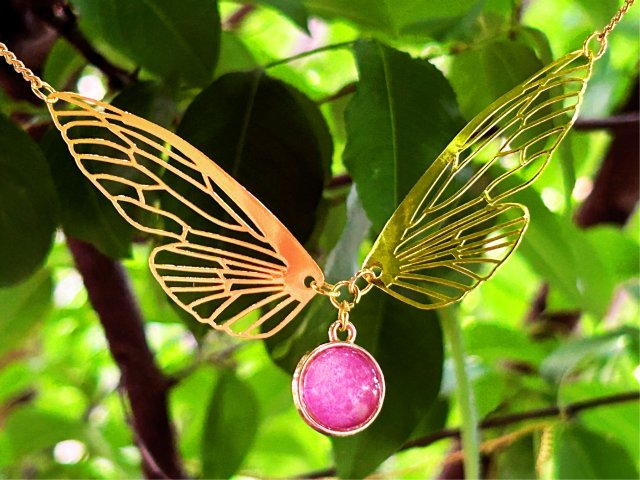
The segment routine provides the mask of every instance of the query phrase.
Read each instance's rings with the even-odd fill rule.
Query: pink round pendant
[[[347,341],[334,341],[319,346],[301,359],[294,374],[292,385],[295,404],[304,420],[317,431],[335,436],[344,436],[354,434],[364,429],[374,421],[382,407],[385,391],[384,377],[376,360],[364,349]]]

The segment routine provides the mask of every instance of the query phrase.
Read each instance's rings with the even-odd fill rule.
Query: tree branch
[[[632,112],[627,112],[605,118],[597,119],[577,119],[574,125],[574,129],[581,131],[589,131],[607,129],[617,129],[621,128],[634,127],[637,129],[640,122],[640,113],[636,111]]]
[[[479,428],[487,429],[506,426],[528,420],[550,417],[572,418],[581,411],[608,405],[640,400],[640,392],[634,391],[608,396],[599,397],[583,401],[575,402],[562,407],[556,406],[532,410],[504,416],[486,419],[479,424]],[[459,438],[461,433],[460,428],[441,430],[420,438],[405,443],[398,451],[419,447],[425,447],[445,438]],[[327,469],[313,472],[296,477],[308,479],[328,477],[336,475],[336,468]]]
[[[327,188],[331,189],[338,188],[351,185],[353,182],[351,177],[347,174],[342,174],[344,175],[339,175],[331,178],[327,186]]]
[[[357,86],[357,82],[352,82],[343,86],[340,90],[333,94],[323,98],[317,101],[317,104],[321,104],[328,103],[334,101],[351,94],[355,93]]]
[[[55,30],[59,35],[63,37],[80,52],[87,61],[104,73],[108,80],[110,88],[120,89],[135,80],[135,75],[128,72],[112,63],[94,48],[78,27],[77,17],[68,3],[64,1],[46,0],[48,1],[33,1],[33,9],[35,14],[45,23]]]
[[[143,454],[143,469],[148,478],[185,478],[177,453],[173,430],[170,424],[167,409],[168,381],[157,366],[146,340],[141,314],[128,284],[126,273],[119,263],[103,255],[90,244],[68,237],[68,244],[78,269],[81,274],[91,302],[98,315],[108,341],[111,353],[121,372],[121,382],[128,395],[134,433]],[[152,456],[153,463],[144,456]]]
[[[640,100],[640,80],[636,77],[633,83],[634,87],[631,95],[623,106],[619,114],[604,121],[591,121],[590,126],[600,125],[604,128],[613,129],[614,136],[601,166],[595,178],[592,191],[582,204],[575,218],[576,223],[583,228],[602,223],[611,223],[619,225],[624,225],[632,214],[638,201],[639,194],[640,170],[638,159],[640,152],[640,142],[638,124],[638,104]]]
[[[248,4],[240,7],[234,13],[230,15],[224,23],[223,28],[228,31],[234,31],[239,29],[246,17],[256,9],[255,5]]]

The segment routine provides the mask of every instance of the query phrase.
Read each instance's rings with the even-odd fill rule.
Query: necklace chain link
[[[0,42],[0,57],[3,57],[8,64],[28,82],[31,84],[31,88],[34,94],[43,101],[48,101],[48,94],[55,93],[55,89],[49,84],[36,75],[20,60],[16,56],[13,52],[9,50],[6,44]]]

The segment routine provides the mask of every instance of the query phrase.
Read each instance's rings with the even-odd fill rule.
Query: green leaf
[[[352,187],[347,198],[346,204],[347,208],[347,220],[348,228],[344,228],[338,242],[327,257],[325,264],[326,277],[329,282],[336,282],[350,277],[358,271],[359,265],[359,254],[361,245],[366,238],[371,225],[371,223],[367,217],[360,202],[356,189]]]
[[[207,478],[228,478],[236,472],[251,448],[257,431],[258,420],[257,401],[251,388],[230,372],[225,372],[220,378],[216,385],[210,402],[208,415],[204,425],[201,448],[202,466],[202,477]]]
[[[0,404],[7,404],[14,398],[25,392],[34,381],[38,381],[32,375],[33,370],[29,367],[28,360],[14,361],[9,363],[0,370]]]
[[[170,127],[178,112],[175,100],[174,99],[175,95],[172,89],[168,85],[145,81],[131,84],[121,91],[111,102],[113,106],[121,109],[155,123],[166,128]]]
[[[437,0],[407,0],[400,2],[395,2],[391,0],[379,0],[374,2],[367,0],[304,0],[304,4],[312,14],[328,18],[339,18],[348,20],[364,30],[380,34],[385,37],[397,38],[404,36],[419,38],[427,38],[434,35],[440,35],[456,25],[471,12],[477,11],[475,7],[479,4],[478,0],[457,0],[453,2],[444,2]]]
[[[612,273],[612,274],[617,281],[624,281],[630,278],[638,275],[638,266],[640,263],[640,249],[637,242],[629,237],[631,236],[620,229],[610,225],[596,225],[585,231],[586,238],[601,257],[602,261]]]
[[[417,424],[410,437],[410,440],[421,438],[443,429],[445,428],[447,419],[449,412],[449,402],[443,398],[438,398],[431,406],[427,412]]]
[[[0,288],[0,306],[1,310],[0,321],[0,356],[8,350],[19,347],[26,337],[28,332],[36,323],[44,318],[50,307],[53,284],[49,270],[41,270],[23,283],[7,288]]]
[[[347,141],[344,153],[344,161],[357,187],[361,201],[376,231],[380,231],[397,206],[432,162],[462,126],[453,91],[442,74],[427,61],[411,58],[408,54],[397,51],[376,42],[360,42],[354,47],[361,80],[345,114]]]
[[[532,49],[525,44],[517,41],[499,40],[463,52],[457,55],[453,56],[448,77],[456,93],[460,108],[466,119],[470,119],[499,97],[526,79],[543,66]]]
[[[348,438],[334,439],[334,450],[339,476],[348,478],[361,477],[368,475],[410,438],[418,425],[423,423],[425,430],[443,420],[447,411],[444,407],[431,412],[440,388],[443,359],[443,341],[439,323],[434,313],[421,311],[396,300],[374,288],[351,313],[350,320],[358,330],[357,343],[372,353],[379,363],[385,376],[386,394],[383,409],[374,423],[364,431]],[[274,362],[291,373],[302,356],[327,340],[328,327],[336,317],[336,311],[327,298],[317,296],[300,315],[299,320],[285,327],[277,336],[267,339],[266,343]],[[351,193],[349,204],[349,220],[336,247],[329,256],[327,278],[344,278],[350,266],[355,269],[354,260],[367,230],[355,196]]]
[[[640,437],[638,433],[638,425],[640,425],[640,401],[629,401],[581,411],[579,417],[581,425],[595,433],[613,438],[625,448],[631,458],[635,460],[636,469],[640,467]],[[584,401],[589,399],[614,395],[637,390],[637,381],[631,371],[623,372],[619,367],[620,363],[620,354],[612,359],[602,370],[597,382],[590,376],[585,376],[584,380],[565,383],[559,392],[558,403],[565,405],[569,403]],[[616,371],[616,379],[610,381],[612,365]],[[636,368],[638,361],[634,360],[631,364],[629,370]],[[637,355],[638,349],[636,344],[635,348],[629,347],[629,350]],[[632,338],[638,339],[637,330]]]
[[[14,457],[18,459],[29,453],[36,452],[49,447],[53,447],[56,443],[69,439],[83,439],[82,424],[71,419],[50,413],[32,406],[26,406],[17,409],[7,418],[3,428],[7,441],[6,447],[11,451]]]
[[[474,392],[474,397],[476,401],[476,409],[478,418],[483,419],[500,407],[504,402],[507,396],[508,384],[503,372],[490,369],[473,380],[472,385]]]
[[[548,37],[544,32],[538,29],[521,25],[516,32],[519,40],[520,39],[535,50],[537,56],[545,65],[551,63],[554,59]]]
[[[220,40],[220,20],[216,2],[212,0],[186,0],[178,2],[170,0],[142,0],[133,2],[128,0],[105,0],[98,2],[91,0],[74,0],[74,5],[78,9],[84,31],[100,38],[135,64],[159,76],[171,78],[180,78],[192,85],[201,86],[207,84],[212,78],[219,54]]]
[[[553,213],[545,206],[537,191],[530,189],[525,189],[514,196],[514,200],[527,206],[530,212],[531,222],[520,246],[519,251],[542,278],[548,281],[553,290],[557,289],[564,301],[562,310],[581,309],[590,312],[597,318],[602,318],[606,314],[616,282],[602,255],[602,251],[595,248],[589,241],[586,233],[567,221],[561,216]]]
[[[635,330],[620,329],[620,330],[603,335],[586,338],[563,343],[544,360],[541,366],[541,374],[545,377],[557,383],[561,382],[565,376],[587,361],[593,361],[599,358],[608,357],[614,355],[622,348],[624,348],[624,341],[620,341],[621,337],[632,334],[638,334]]]
[[[303,3],[303,0],[255,0],[258,2],[273,7],[281,12],[290,19],[306,33],[309,34],[308,24],[309,18],[309,14]]]
[[[556,433],[554,440],[553,459],[553,478],[566,479],[638,479],[638,472],[632,460],[622,446],[613,440],[603,435],[599,435],[576,424],[569,424]]]
[[[252,70],[258,66],[256,61],[250,51],[238,36],[229,32],[222,32],[221,39],[220,56],[216,70],[216,79],[226,74],[237,71],[241,71]]]
[[[315,222],[315,214],[329,170],[333,147],[326,124],[315,104],[293,88],[258,71],[228,74],[218,79],[195,98],[186,111],[178,130],[179,135],[197,147],[228,172],[272,211],[292,232],[303,243],[312,233]]]
[[[513,360],[531,363],[535,365],[539,364],[545,356],[545,349],[538,343],[534,343],[522,329],[512,329],[499,324],[480,322],[474,322],[464,329],[464,342],[467,355],[476,355],[486,362],[495,365],[499,362],[506,360]]]
[[[496,478],[507,480],[520,479],[534,479],[538,478],[535,466],[535,452],[534,439],[533,435],[528,435],[510,444],[507,449],[496,456],[497,464],[497,473]]]
[[[68,41],[61,37],[56,42],[47,56],[42,77],[56,89],[68,89],[70,80],[78,73],[87,62],[84,58]]]
[[[41,151],[28,135],[5,117],[0,114],[0,287],[15,284],[27,278],[41,266],[51,249],[54,231],[57,225],[57,205],[53,183],[49,169]]]
[[[181,454],[186,462],[198,462],[201,458],[201,448],[204,428],[209,411],[210,398],[219,377],[218,372],[209,365],[198,366],[170,390],[170,409],[171,417],[175,423],[179,432],[178,438]],[[194,402],[195,398],[202,399],[202,401]]]

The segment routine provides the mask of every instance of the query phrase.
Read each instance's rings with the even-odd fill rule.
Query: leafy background
[[[388,400],[373,427],[354,437],[332,441],[304,426],[290,399],[290,374],[301,355],[323,341],[335,313],[324,299],[313,302],[297,322],[269,342],[240,342],[203,329],[171,307],[145,266],[152,242],[130,228],[80,175],[40,104],[35,104],[18,76],[3,68],[0,79],[0,477],[110,478],[189,475],[209,478],[319,476],[413,478],[461,476],[456,440],[431,441],[445,429],[460,426],[453,374],[435,313],[417,311],[374,291],[352,312],[361,344],[377,356],[388,380]],[[208,0],[74,0],[3,3],[0,7],[0,37],[56,88],[80,91],[172,128],[228,169],[280,217],[323,265],[330,282],[350,277],[397,203],[461,126],[486,105],[551,60],[580,47],[588,33],[605,24],[618,6],[614,0],[461,0],[453,2],[430,0],[259,0],[245,4]],[[452,312],[463,326],[467,363],[481,420],[549,407],[569,408],[566,413],[483,429],[484,474],[502,478],[637,478],[640,459],[638,388],[639,216],[637,208],[637,106],[638,12],[633,10],[611,37],[609,50],[596,66],[577,127],[567,137],[544,176],[523,197],[534,218],[521,247],[503,269]],[[612,403],[574,413],[573,403],[603,397]],[[632,402],[616,402],[616,395],[630,392]],[[631,112],[619,122],[608,120],[618,112]],[[308,57],[301,53],[332,46]]]

